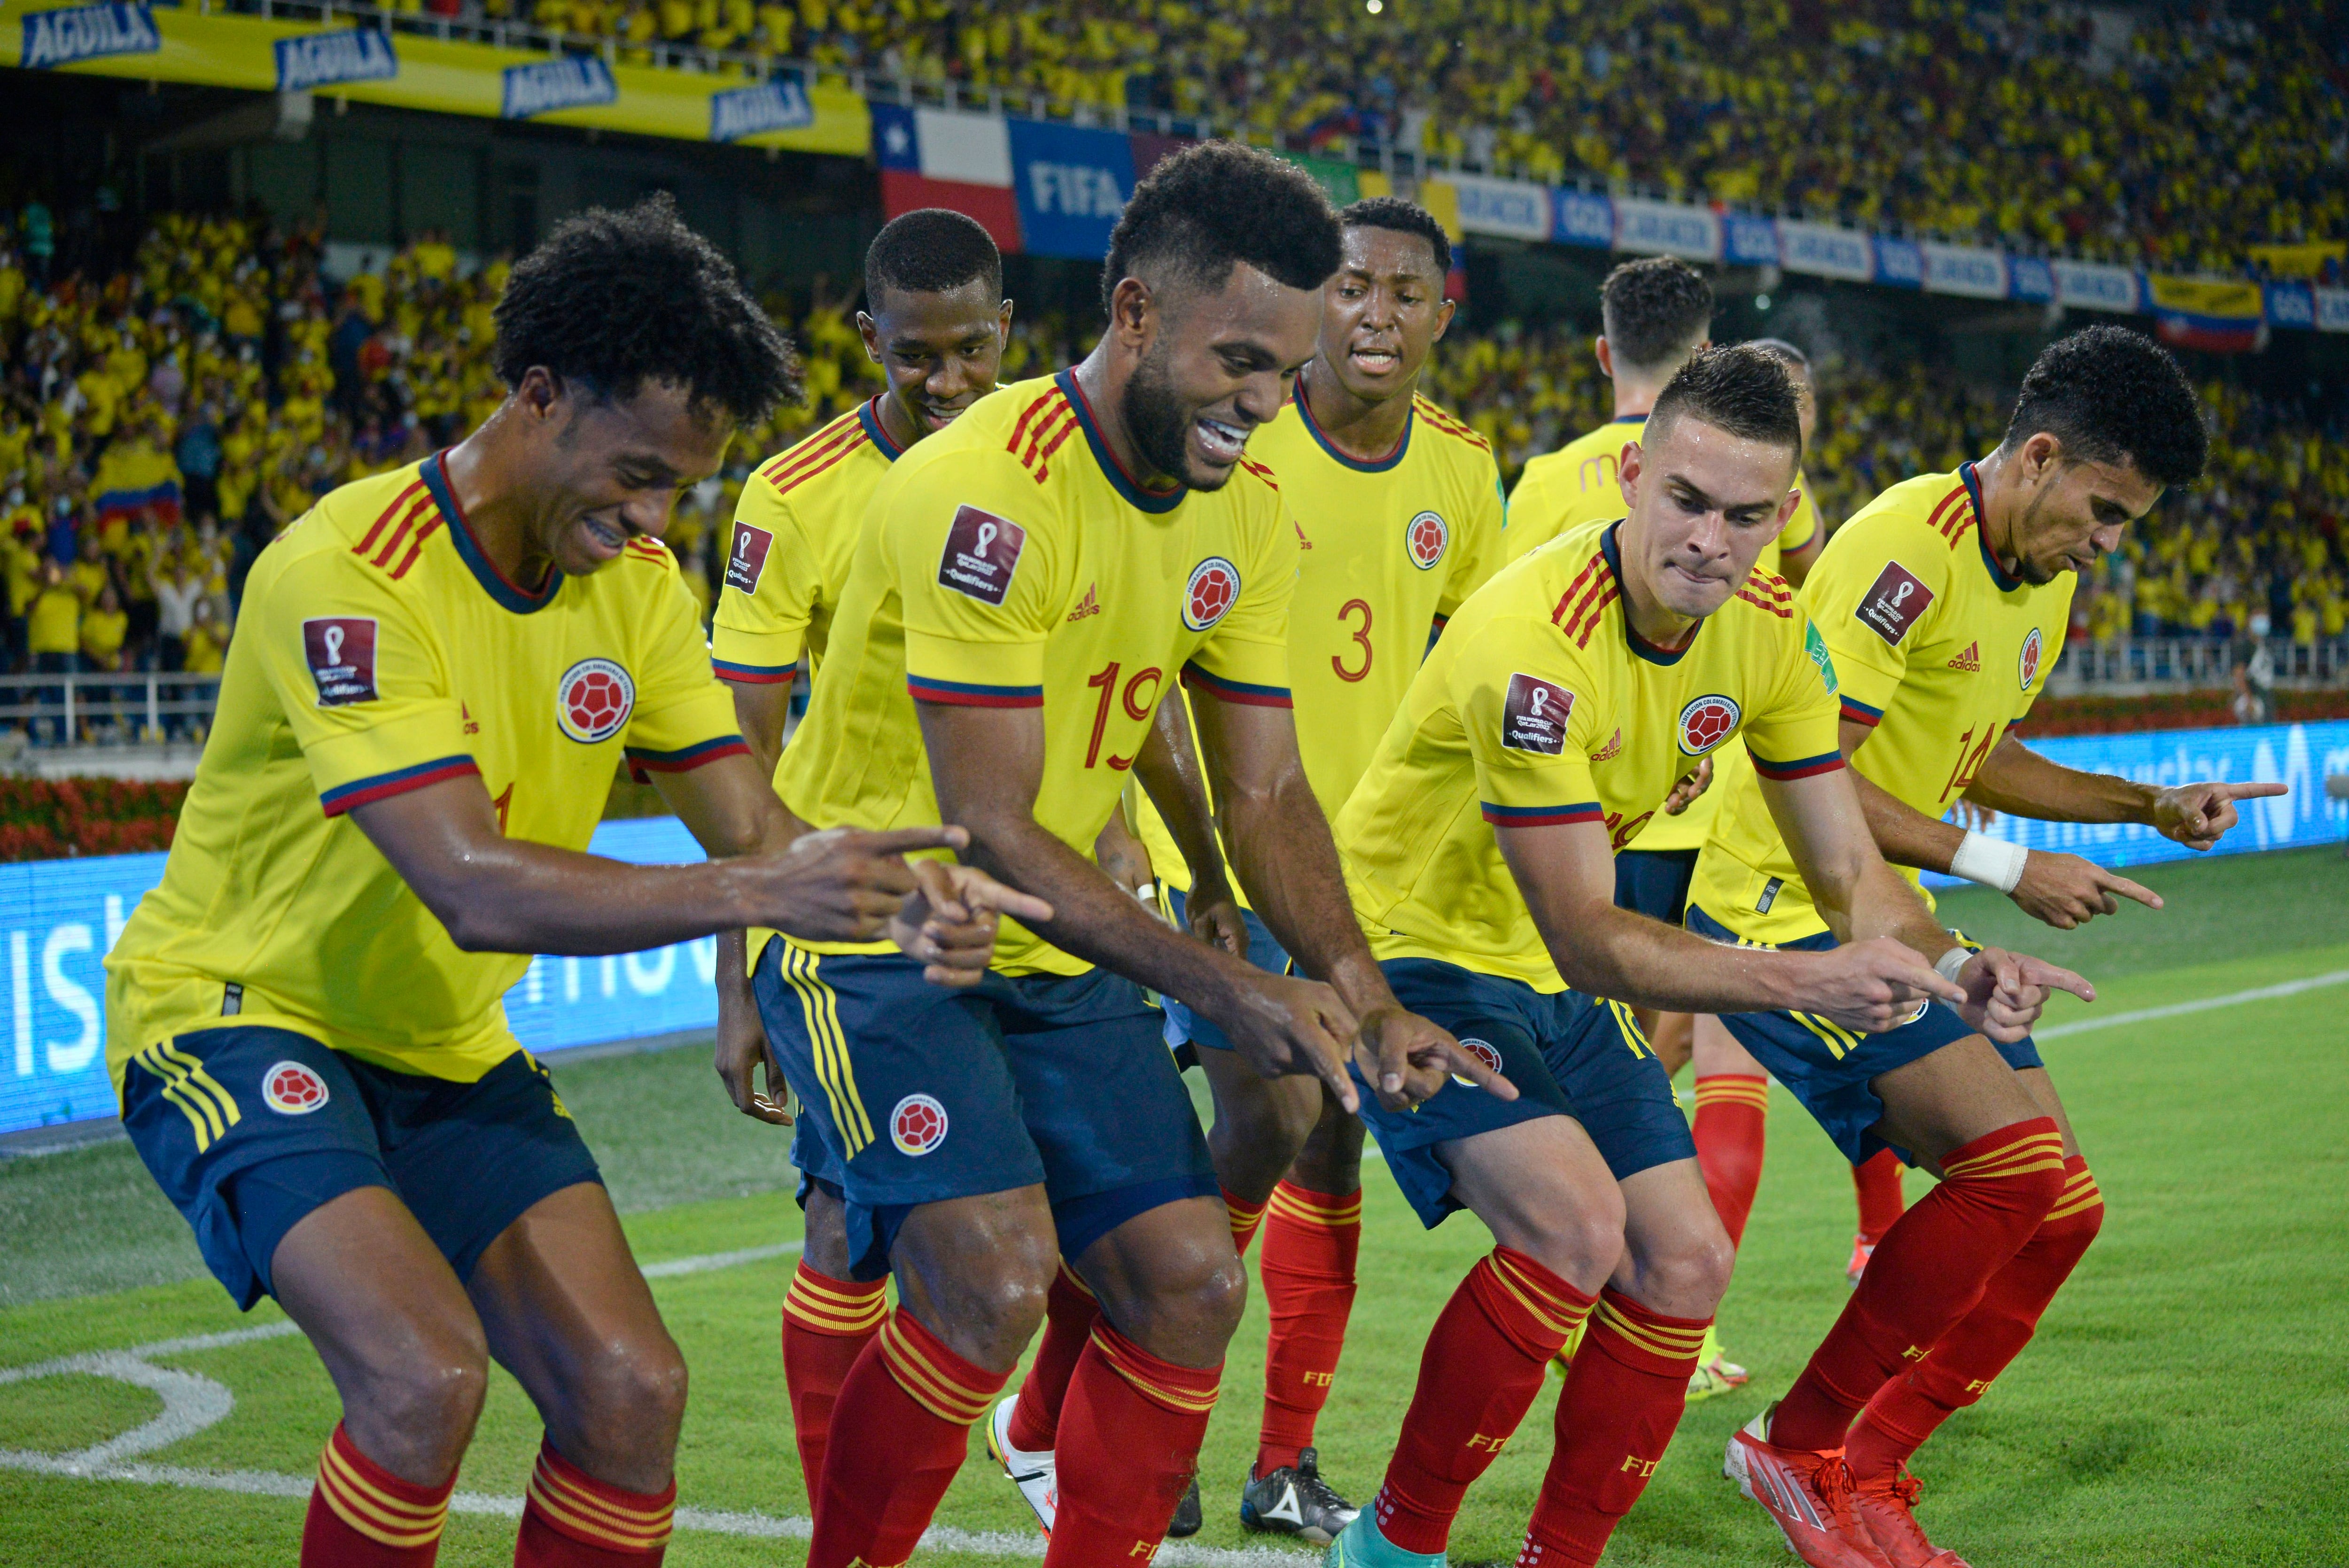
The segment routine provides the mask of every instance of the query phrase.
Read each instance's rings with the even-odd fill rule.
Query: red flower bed
[[[2043,698],[2018,731],[2023,738],[2184,728],[2231,727],[2236,722],[2230,708],[2231,694],[2221,689],[2128,696],[2086,696]],[[2334,691],[2277,691],[2274,696],[2277,723],[2303,723],[2349,718],[2349,693]]]
[[[188,785],[181,781],[148,782],[94,778],[57,779],[0,778],[0,861],[18,861],[164,851],[169,848]]]

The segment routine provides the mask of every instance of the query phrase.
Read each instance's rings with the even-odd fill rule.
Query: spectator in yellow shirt
[[[122,651],[128,634],[129,619],[112,585],[109,583],[99,593],[94,606],[80,618],[78,647],[88,669],[112,673],[123,667]]]
[[[195,604],[190,628],[184,638],[183,669],[186,673],[217,675],[222,668],[227,635],[227,628],[215,614],[210,600],[202,600]]]

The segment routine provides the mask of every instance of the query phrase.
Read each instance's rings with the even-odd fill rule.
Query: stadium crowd
[[[331,487],[398,466],[462,436],[495,407],[502,393],[488,361],[492,309],[507,274],[502,260],[468,271],[444,236],[432,233],[339,285],[321,273],[322,235],[232,217],[163,216],[141,239],[131,268],[98,281],[78,275],[38,287],[18,213],[0,273],[0,559],[7,591],[6,667],[26,673],[219,670],[243,572],[261,547]],[[2304,645],[2349,632],[2349,430],[2216,380],[2204,388],[2218,436],[2210,480],[2167,500],[2079,598],[2075,637],[2289,635]],[[2000,431],[1998,397],[1918,364],[1878,368],[1849,363],[1823,366],[1821,428],[1807,466],[1831,524],[1897,479],[1990,449]],[[1492,440],[1506,475],[1608,418],[1607,389],[1581,335],[1504,326],[1481,335],[1456,330],[1436,356],[1435,395]],[[688,495],[668,537],[706,610],[715,593],[715,544],[751,465],[880,389],[854,327],[854,303],[818,294],[792,310],[806,366],[807,401],[739,438],[726,473]],[[1080,358],[1089,343],[1068,317],[1021,315],[1004,363],[1007,380]]]
[[[2105,9],[2039,0],[1775,0],[1755,6],[1690,0],[1252,0],[1236,6],[1069,0],[1018,8],[959,0],[391,0],[456,18],[525,20],[550,30],[619,39],[628,58],[653,61],[663,44],[761,53],[910,79],[1044,97],[1081,113],[1124,108],[1214,119],[1294,146],[1373,141],[1547,181],[1592,178],[1859,224],[2064,247],[2169,269],[2232,273],[2247,265],[2246,242],[2310,242],[2349,237],[2349,36],[2337,4]],[[2337,280],[2339,254],[2309,263]]]

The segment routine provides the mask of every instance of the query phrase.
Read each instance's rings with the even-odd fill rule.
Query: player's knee
[[[596,1453],[573,1457],[585,1464],[601,1456],[615,1460],[643,1457],[637,1450],[657,1448],[664,1458],[673,1447],[686,1405],[688,1376],[684,1358],[665,1331],[647,1337],[617,1341],[600,1346],[573,1383],[580,1407],[574,1425]]]
[[[1580,1290],[1593,1293],[1614,1274],[1623,1255],[1625,1243],[1624,1215],[1619,1198],[1610,1191],[1614,1202],[1597,1202],[1588,1210],[1543,1215],[1538,1224],[1528,1230],[1511,1227],[1503,1243],[1532,1255],[1537,1262]]]
[[[1736,1254],[1724,1232],[1715,1225],[1709,1233],[1670,1249],[1639,1270],[1643,1286],[1651,1299],[1671,1302],[1675,1315],[1695,1316],[1709,1315],[1728,1289]]]
[[[343,1390],[349,1416],[378,1433],[387,1434],[411,1456],[453,1465],[471,1435],[486,1396],[489,1363],[485,1342],[479,1334],[429,1330],[417,1334],[397,1355],[370,1361]]]

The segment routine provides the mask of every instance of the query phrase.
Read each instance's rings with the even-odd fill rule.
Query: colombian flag
[[[2264,347],[2269,334],[2261,286],[2253,282],[2170,277],[2155,274],[2147,279],[2158,336],[2175,346],[2220,353],[2255,352]]]

